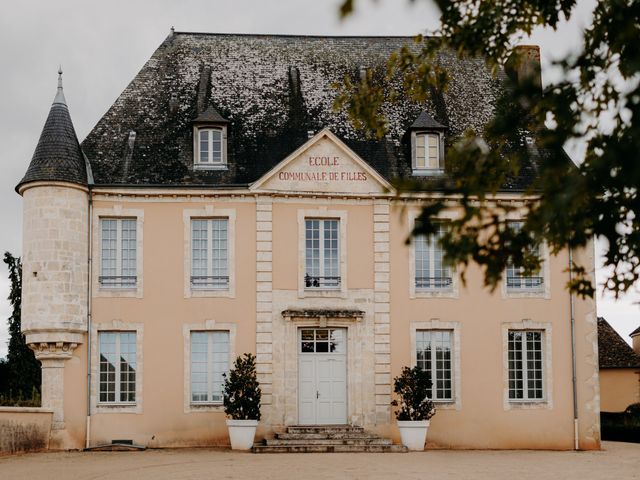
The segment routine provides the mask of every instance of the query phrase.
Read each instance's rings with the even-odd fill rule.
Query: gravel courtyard
[[[271,454],[260,455],[205,449],[148,450],[143,452],[92,452],[39,453],[0,458],[0,480],[14,480],[41,478],[63,478],[67,480],[86,479],[133,480],[190,479],[324,479],[388,479],[392,478],[411,479],[531,479],[578,480],[593,479],[640,479],[640,444],[604,442],[604,450],[597,452],[493,451],[429,451],[422,453],[394,454]]]

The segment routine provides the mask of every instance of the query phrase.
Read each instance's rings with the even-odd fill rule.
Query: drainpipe
[[[579,450],[578,406],[577,393],[577,378],[576,355],[575,319],[575,308],[573,291],[569,290],[570,302],[570,312],[571,334],[572,371],[572,383],[573,405],[574,442],[574,450]],[[569,281],[572,282],[573,278],[573,255],[571,247],[569,247]]]
[[[90,448],[91,428],[91,352],[92,307],[92,228],[93,224],[92,219],[93,205],[91,184],[88,188],[89,201],[88,216],[88,265],[87,296],[87,386],[86,407],[87,411],[86,424],[86,431],[85,448]]]

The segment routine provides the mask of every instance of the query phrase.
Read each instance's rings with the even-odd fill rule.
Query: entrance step
[[[298,425],[287,427],[287,432],[276,434],[275,439],[266,439],[260,444],[253,445],[253,453],[318,453],[341,452],[406,452],[407,448],[402,445],[394,445],[392,440],[367,432],[361,427],[342,425]]]

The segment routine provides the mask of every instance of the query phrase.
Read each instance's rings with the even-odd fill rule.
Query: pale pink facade
[[[542,288],[515,292],[503,284],[493,292],[483,287],[482,273],[475,265],[468,268],[464,285],[454,268],[449,286],[439,290],[416,288],[416,246],[405,244],[422,200],[396,195],[389,183],[328,130],[323,130],[248,188],[174,188],[95,187],[90,190],[69,184],[27,184],[20,187],[24,200],[24,323],[27,339],[43,362],[43,402],[53,413],[51,448],[83,448],[126,438],[150,447],[228,445],[223,409],[219,402],[193,403],[192,332],[225,332],[227,361],[244,352],[256,353],[263,398],[263,418],[257,435],[266,437],[288,425],[335,418],[399,439],[392,408],[392,380],[405,365],[415,365],[421,332],[446,332],[450,356],[448,398],[439,404],[427,438],[430,445],[451,448],[515,448],[574,449],[570,297],[565,287],[568,280],[568,252],[551,255],[543,248]],[[599,449],[599,392],[595,303],[575,298],[578,436],[580,449]],[[228,281],[223,288],[201,289],[192,287],[193,219],[226,219]],[[136,360],[131,402],[100,401],[100,332],[135,334],[129,348]],[[135,285],[115,288],[101,284],[104,260],[102,219],[131,219],[135,228]],[[340,350],[329,371],[333,413],[323,416],[322,407],[302,398],[302,384],[323,382],[302,372],[309,365],[322,369],[322,355],[305,357],[301,345],[302,331],[342,331]],[[509,332],[535,331],[542,372],[539,398],[520,401],[509,397]],[[306,284],[306,220],[335,220],[338,285],[318,289]],[[524,208],[528,199],[517,193],[504,193],[494,199]],[[574,253],[575,262],[593,269],[593,248]],[[67,224],[69,207],[80,231],[77,236]],[[443,216],[455,217],[455,208]]]

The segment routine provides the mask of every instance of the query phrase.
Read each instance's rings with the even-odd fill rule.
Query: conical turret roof
[[[87,168],[84,155],[79,144],[71,119],[64,95],[62,84],[62,71],[59,69],[58,89],[37,145],[26,174],[16,187],[17,192],[26,183],[41,181],[55,181],[68,182],[87,186]]]

